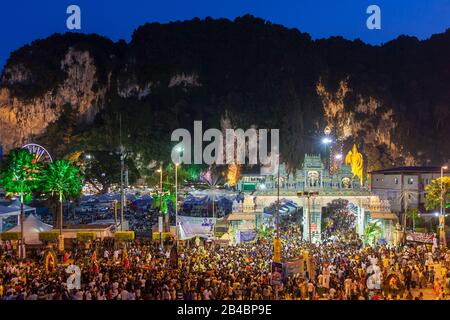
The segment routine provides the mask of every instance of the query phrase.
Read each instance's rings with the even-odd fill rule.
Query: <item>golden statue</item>
[[[229,165],[227,173],[227,182],[230,187],[232,187],[236,185],[240,178],[240,166],[235,163],[233,163]]]
[[[363,183],[363,159],[362,154],[358,152],[356,145],[357,144],[354,144],[352,150],[349,151],[346,156],[345,160],[345,164],[350,164],[351,166],[351,170],[353,175],[353,179],[356,175],[359,178],[361,186]]]

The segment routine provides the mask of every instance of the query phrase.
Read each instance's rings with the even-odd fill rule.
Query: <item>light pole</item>
[[[441,242],[445,245],[446,244],[445,233],[445,219],[444,208],[443,204],[444,200],[443,180],[443,171],[447,169],[449,167],[445,166],[442,166],[441,169],[440,189],[440,217],[439,222],[440,234],[440,238]]]
[[[278,162],[277,175],[277,197],[276,216],[276,225],[277,239],[281,238],[280,237],[280,218],[279,214],[280,206],[280,165]]]
[[[161,220],[163,224],[162,214],[162,210],[161,212],[162,206],[162,202],[163,184],[162,185],[163,177],[163,171],[162,164],[160,164],[160,168],[157,170],[155,171],[158,172],[160,175],[160,179],[159,198],[159,212],[158,223],[159,225]],[[162,233],[163,227],[158,225],[159,232],[160,236],[160,246],[162,249],[163,244],[162,237]]]
[[[276,229],[275,238],[273,244],[273,261],[279,263],[281,263],[282,258],[281,255],[281,250],[280,229],[280,221],[279,213],[280,205],[279,198],[280,186],[279,169],[280,165],[281,164],[277,163],[277,197],[276,206],[275,219]]]
[[[161,164],[160,167],[158,170],[155,171],[158,172],[160,175],[160,183],[159,187],[160,187],[159,189],[161,194],[163,192],[162,187],[163,189],[162,185],[163,179],[163,169]]]
[[[179,241],[178,222],[178,177],[177,179],[178,173],[177,175],[179,163],[175,163],[175,218],[176,236],[176,245],[178,248]]]
[[[183,152],[183,148],[179,145],[176,149],[176,150],[178,154],[178,161],[174,163],[175,165],[175,217],[176,237],[176,244],[178,248],[179,239],[178,224],[178,166],[181,165],[181,153]]]
[[[120,182],[121,192],[120,190],[121,197],[120,218],[121,231],[123,231],[123,221],[125,196],[124,189],[124,147],[122,144],[122,119],[120,114],[119,119],[119,130],[120,138],[119,136],[120,144],[120,161],[121,167],[120,169],[121,173],[121,178]]]
[[[113,202],[113,206],[114,220],[114,224],[116,230],[117,228],[117,200],[114,200]]]

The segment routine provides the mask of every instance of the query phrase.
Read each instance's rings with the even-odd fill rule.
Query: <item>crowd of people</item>
[[[277,300],[282,299],[297,300],[312,299],[341,300],[424,299],[424,291],[432,292],[433,299],[446,299],[449,286],[450,251],[443,248],[431,248],[424,245],[409,245],[393,247],[387,245],[365,246],[360,243],[338,242],[328,242],[313,244],[301,241],[299,229],[286,227],[281,233],[282,261],[301,261],[302,265],[296,272],[285,275],[281,281],[276,283],[272,277],[272,258],[273,252],[272,239],[261,239],[256,242],[229,246],[207,243],[184,243],[175,250],[173,242],[162,247],[157,243],[136,241],[120,245],[111,240],[98,242],[86,247],[74,246],[59,255],[53,267],[46,266],[46,248],[28,250],[26,259],[18,260],[12,247],[2,246],[0,265],[0,299],[7,300],[234,300]],[[80,268],[80,286],[76,285],[74,269],[68,272],[68,266],[73,264]]]

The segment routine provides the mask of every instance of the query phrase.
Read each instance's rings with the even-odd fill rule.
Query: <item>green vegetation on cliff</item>
[[[170,160],[170,133],[177,128],[191,129],[194,120],[203,120],[203,128],[220,127],[220,120],[226,116],[234,127],[248,128],[252,125],[262,128],[280,128],[282,155],[292,169],[301,164],[304,152],[318,152],[322,132],[325,125],[323,100],[317,92],[317,83],[321,83],[327,92],[334,93],[338,90],[341,82],[345,81],[350,90],[344,97],[344,112],[355,113],[355,120],[368,125],[344,142],[345,147],[355,143],[360,145],[372,169],[403,163],[404,159],[392,153],[389,143],[414,156],[418,162],[439,164],[448,158],[450,146],[445,140],[450,134],[450,89],[450,30],[422,42],[413,37],[402,36],[381,46],[370,46],[358,40],[350,41],[337,37],[313,41],[308,34],[249,16],[244,16],[234,20],[205,18],[167,24],[149,23],[136,29],[129,44],[122,42],[114,43],[107,39],[94,35],[69,34],[52,36],[44,40],[39,40],[12,53],[5,68],[22,65],[32,74],[29,82],[8,84],[8,74],[4,74],[3,86],[9,87],[15,96],[26,98],[39,96],[64,80],[65,75],[61,68],[61,61],[70,46],[88,50],[94,58],[100,82],[106,82],[107,74],[111,74],[110,85],[103,108],[91,124],[74,123],[68,115],[48,127],[47,133],[40,138],[52,151],[62,155],[78,150],[110,151],[118,149],[118,114],[121,114],[124,131],[124,143],[140,173],[153,160]],[[367,142],[368,138],[379,131],[379,124],[391,120],[395,125],[387,135],[392,139],[388,142]],[[374,98],[380,106],[374,113],[357,110],[362,98],[366,102]],[[392,119],[383,118],[382,113],[392,109]]]

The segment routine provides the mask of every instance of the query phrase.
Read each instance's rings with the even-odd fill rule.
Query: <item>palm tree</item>
[[[10,152],[8,159],[0,180],[1,183],[6,192],[12,194],[19,194],[21,206],[20,212],[21,232],[21,244],[24,244],[23,232],[24,212],[23,207],[25,199],[29,199],[31,197],[31,193],[37,189],[40,181],[41,165],[28,150],[22,149],[18,149]]]
[[[42,183],[42,191],[59,197],[59,223],[60,235],[62,235],[62,210],[63,198],[76,197],[80,196],[82,185],[82,178],[79,169],[67,160],[58,160],[55,162],[51,163],[43,170]]]
[[[259,239],[266,239],[264,240],[270,239],[273,235],[274,234],[273,229],[270,229],[266,227],[262,226],[257,229],[257,234]]]
[[[409,204],[411,204],[413,200],[417,199],[417,193],[414,191],[406,189],[404,189],[399,193],[398,198],[399,202],[400,201],[402,209],[403,209],[403,223],[404,229],[406,232],[406,218]]]
[[[375,222],[373,223],[369,223],[367,224],[364,232],[366,245],[367,244],[369,243],[373,243],[377,240],[376,239],[380,238],[382,233],[382,229],[380,225],[380,222]]]
[[[412,230],[415,231],[415,224],[416,220],[419,216],[419,212],[417,208],[409,208],[407,211],[407,216],[412,222]]]

